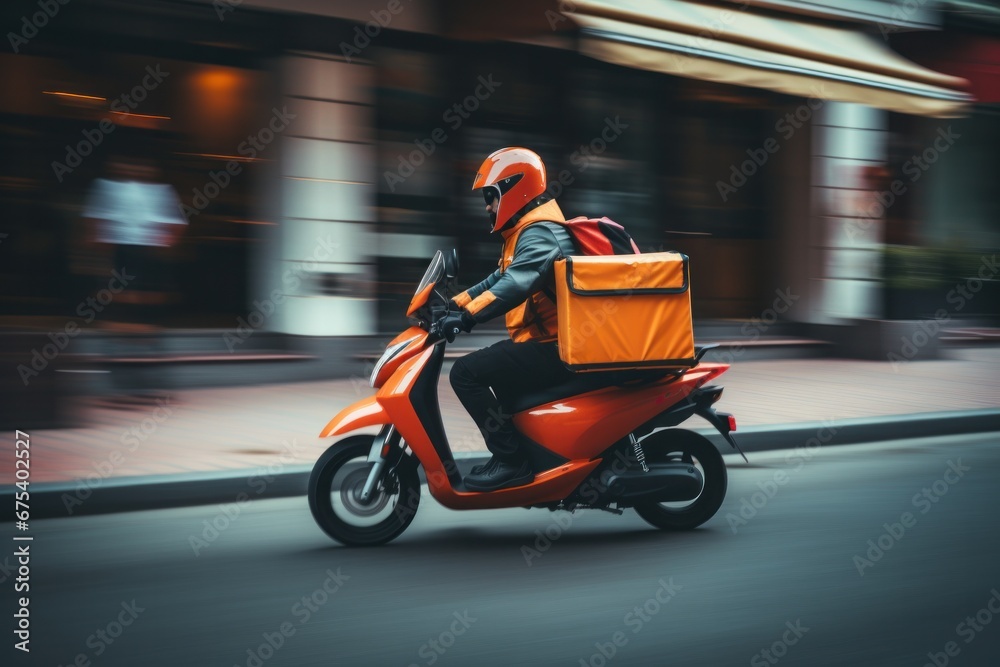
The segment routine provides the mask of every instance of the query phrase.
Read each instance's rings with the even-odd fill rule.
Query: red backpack
[[[626,231],[623,226],[605,217],[591,219],[581,216],[559,223],[568,231],[583,255],[609,255],[640,254],[640,250],[632,238]]]

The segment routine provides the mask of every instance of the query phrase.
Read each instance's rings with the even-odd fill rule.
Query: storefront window
[[[271,223],[255,219],[255,170],[262,161],[277,158],[249,140],[268,122],[267,75],[259,71],[136,54],[107,53],[60,57],[0,56],[6,94],[0,97],[0,143],[6,158],[0,183],[0,228],[4,231],[0,313],[7,318],[67,317],[97,286],[108,281],[115,267],[111,245],[147,242],[163,271],[159,277],[169,306],[161,311],[158,323],[170,326],[211,326],[229,322],[245,308],[247,260],[253,225]],[[108,223],[100,217],[114,217],[121,229],[182,223],[183,231],[168,242],[158,233],[137,238],[102,234]]]

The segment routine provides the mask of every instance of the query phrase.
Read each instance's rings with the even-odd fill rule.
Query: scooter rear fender
[[[376,396],[371,396],[354,403],[341,411],[325,427],[320,434],[320,438],[338,435],[369,426],[386,424],[390,421],[383,407],[378,401]]]

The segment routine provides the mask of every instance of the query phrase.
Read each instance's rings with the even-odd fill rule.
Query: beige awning
[[[610,63],[693,78],[778,91],[793,95],[859,103],[901,113],[939,117],[964,116],[974,99],[964,91],[967,81],[933,71],[903,58],[877,37],[851,28],[821,22],[754,13],[752,5],[713,6],[675,0],[582,0],[572,3],[573,11],[565,14],[580,27],[580,51],[586,55]]]

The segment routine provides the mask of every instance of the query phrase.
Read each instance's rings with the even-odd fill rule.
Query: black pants
[[[543,343],[529,342],[515,343],[508,339],[471,353],[456,361],[450,373],[451,383],[459,399],[478,426],[490,451],[505,460],[519,462],[524,455],[519,450],[519,439],[510,415],[502,410],[501,403],[526,391],[539,389],[559,384],[574,376],[560,361],[556,342]]]

